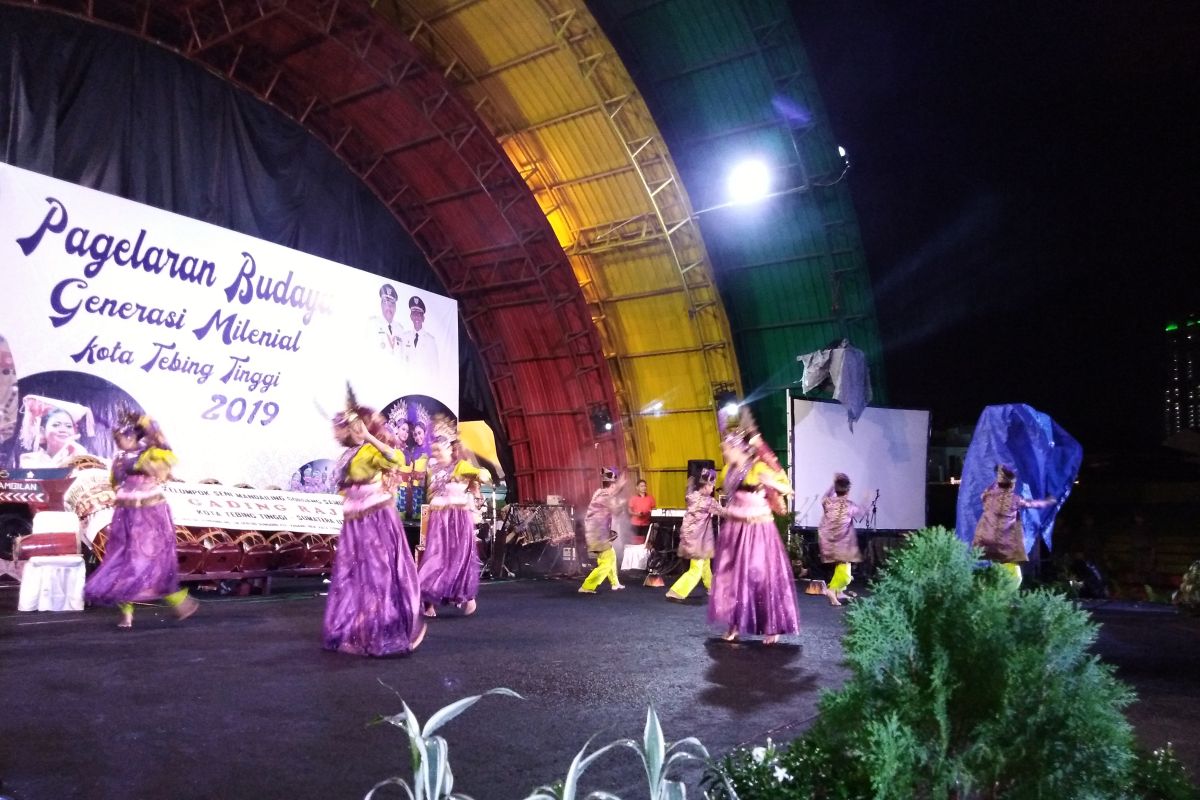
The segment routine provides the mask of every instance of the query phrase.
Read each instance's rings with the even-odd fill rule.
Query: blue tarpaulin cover
[[[1077,475],[1082,457],[1082,446],[1048,415],[1023,404],[986,406],[980,417],[964,461],[962,479],[958,494],[956,531],[959,538],[971,543],[982,511],[981,495],[995,480],[995,468],[998,463],[1009,464],[1017,469],[1015,492],[1029,500],[1053,496],[1059,501],[1054,505],[1046,508],[1027,509],[1022,513],[1026,554],[1031,551],[1039,537],[1050,548],[1054,519],[1070,492]]]

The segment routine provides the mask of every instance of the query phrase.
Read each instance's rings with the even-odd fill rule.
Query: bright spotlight
[[[837,149],[840,157],[844,158],[848,155],[844,147],[839,145]]]
[[[611,431],[613,428],[613,424],[610,422],[606,422],[604,425],[604,429],[607,431]]]
[[[734,402],[730,402],[722,408],[722,413],[728,417],[736,416],[739,412],[739,408],[738,404]]]
[[[650,415],[659,415],[663,408],[663,402],[660,400],[656,400],[645,407],[643,414]]]
[[[736,203],[749,203],[763,198],[770,192],[771,176],[770,171],[766,163],[760,160],[752,159],[740,163],[733,168],[728,177],[728,190],[731,202]]]

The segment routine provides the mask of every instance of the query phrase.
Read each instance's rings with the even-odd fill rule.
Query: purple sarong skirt
[[[752,493],[739,491],[730,506],[731,517],[722,524],[716,543],[715,555],[712,564],[713,578],[708,607],[708,623],[749,635],[769,635],[797,633],[799,628],[794,578],[785,548],[765,502]],[[741,495],[753,495],[744,500]]]
[[[474,521],[470,509],[460,506],[446,506],[431,508],[425,546],[418,569],[420,580],[422,601],[433,604],[460,603],[476,598],[480,584],[481,564],[476,547]]]
[[[157,487],[157,482],[148,476],[133,475],[122,485],[109,529],[109,537],[103,562],[87,580],[84,594],[86,602],[96,605],[115,605],[121,603],[158,599],[179,590],[175,528],[169,507]]]
[[[376,483],[350,487],[345,491],[344,520],[337,548],[324,618],[323,645],[325,649],[358,655],[383,656],[408,652],[425,624],[420,616],[419,587],[414,561],[390,494],[379,497],[380,489]]]

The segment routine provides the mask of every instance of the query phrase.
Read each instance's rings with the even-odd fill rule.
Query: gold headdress
[[[428,433],[432,433],[431,426],[431,413],[420,403],[414,403],[415,411],[415,425],[421,427]]]
[[[432,433],[433,441],[448,444],[452,443],[457,440],[457,429],[456,422],[451,418],[443,414],[439,414],[433,417],[433,426]]]
[[[720,413],[719,419],[722,429],[722,443],[741,445],[744,448],[749,448],[754,437],[759,436],[759,432],[749,408],[743,405],[739,407],[737,417]]]
[[[360,406],[357,399],[351,384],[347,381],[346,388],[346,401],[345,420],[347,424],[354,422],[359,418],[360,414],[359,410]]]
[[[144,433],[143,416],[139,411],[125,406],[120,412],[117,419],[117,423],[114,427],[114,432],[118,433],[134,435],[140,437]]]
[[[133,436],[145,446],[152,446],[164,449],[170,449],[165,436],[155,420],[147,414],[127,407],[120,412],[116,425],[113,430],[114,435],[119,434]]]
[[[407,403],[402,402],[395,405],[388,413],[388,422],[393,431],[398,430],[400,425],[404,424],[408,424],[408,408]]]

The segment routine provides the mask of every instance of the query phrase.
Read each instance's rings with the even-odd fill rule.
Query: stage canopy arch
[[[687,459],[718,455],[713,402],[728,393],[760,399],[767,431],[796,356],[846,334],[870,354],[882,397],[882,370],[869,288],[846,187],[835,180],[839,162],[786,5],[780,2],[595,2],[589,7],[564,0],[218,3],[119,2],[5,3],[32,9],[3,9],[10,46],[28,51],[62,13],[173,51],[292,119],[325,145],[403,230],[385,233],[365,203],[350,206],[357,218],[299,225],[254,200],[262,185],[196,187],[155,169],[124,169],[62,138],[82,133],[59,126],[53,144],[30,132],[46,103],[78,102],[81,90],[110,82],[144,82],[150,73],[144,55],[104,67],[126,71],[104,78],[75,65],[51,101],[20,98],[25,115],[4,136],[8,162],[150,203],[446,293],[458,300],[473,352],[464,356],[464,406],[485,406],[512,453],[518,495],[531,500],[559,493],[577,502],[589,492],[597,463],[629,465],[649,478],[655,495],[678,504]],[[711,165],[737,142],[791,155],[781,161],[796,190],[774,203],[752,232],[722,212]],[[167,112],[179,122],[197,99],[194,92],[125,111],[125,142],[149,154],[163,142],[147,141],[133,120]],[[229,125],[281,127],[243,97]],[[172,148],[187,150],[185,138],[213,133],[200,124],[171,130]],[[126,39],[109,36],[86,45],[91,55],[119,50]],[[365,242],[377,233],[390,244],[348,252],[346,240]],[[793,97],[807,113],[798,118],[777,98]],[[266,176],[286,186],[290,170],[278,168]]]

